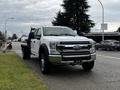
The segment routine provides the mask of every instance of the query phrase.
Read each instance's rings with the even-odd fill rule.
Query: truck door
[[[38,30],[39,29],[35,29],[34,32],[34,38],[31,39],[31,51],[34,55],[35,53],[36,55],[35,50],[36,38],[36,37]]]
[[[41,40],[41,29],[39,29],[36,34],[35,36],[34,47],[34,51],[38,56],[39,54],[39,49],[41,42],[40,38]]]

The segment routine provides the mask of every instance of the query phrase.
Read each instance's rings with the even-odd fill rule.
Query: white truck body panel
[[[41,32],[41,38],[39,39],[31,39],[31,52],[37,56],[39,56],[39,50],[41,45],[44,44],[47,46],[49,52],[49,54],[51,49],[50,48],[50,44],[51,42],[55,43],[53,42],[59,42],[57,43],[62,42],[70,42],[68,41],[72,42],[77,41],[77,42],[81,41],[79,42],[84,41],[88,41],[92,43],[93,42],[95,42],[91,39],[89,39],[85,37],[81,36],[44,36],[43,33],[43,28],[42,27],[40,28]],[[63,27],[58,27],[61,28],[65,28]],[[54,28],[53,26],[52,28]]]

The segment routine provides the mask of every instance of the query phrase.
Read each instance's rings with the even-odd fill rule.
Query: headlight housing
[[[56,49],[56,43],[54,42],[50,42],[49,47],[50,45],[50,49]]]
[[[59,44],[59,42],[51,42],[49,43],[50,49],[56,49],[57,44]]]
[[[61,54],[57,51],[56,46],[60,43],[58,42],[50,42],[49,44],[50,50],[50,54],[52,55]]]
[[[93,54],[91,53],[96,53],[95,44],[94,40],[91,44],[92,44],[92,48],[90,48],[90,53]]]
[[[55,49],[50,49],[50,54],[53,55],[59,55],[60,53]]]

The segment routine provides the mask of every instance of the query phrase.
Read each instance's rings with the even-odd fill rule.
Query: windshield
[[[46,36],[77,36],[77,35],[73,30],[69,28],[65,28],[53,27],[44,27],[43,30],[43,35]]]

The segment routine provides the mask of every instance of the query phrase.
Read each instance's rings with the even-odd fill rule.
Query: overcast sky
[[[15,18],[14,20],[10,20],[10,18],[7,22],[7,31],[10,33],[18,33],[16,34],[26,33],[30,30],[30,26],[39,26],[48,25],[46,26],[52,25],[51,22],[56,15],[56,13],[60,10],[62,10],[62,7],[59,5],[62,4],[63,0],[0,0],[0,30],[4,31],[4,24],[6,19],[13,17]],[[115,31],[120,25],[120,10],[119,12],[120,6],[120,0],[101,0],[102,4],[103,3],[105,10],[105,22],[108,23],[109,26],[108,31]],[[88,0],[88,4],[92,7],[90,9],[89,7],[89,12],[87,12],[91,15],[91,19],[96,23],[95,29],[100,29],[100,24],[102,20],[101,15],[102,15],[101,11],[101,7],[98,1],[99,0]]]

